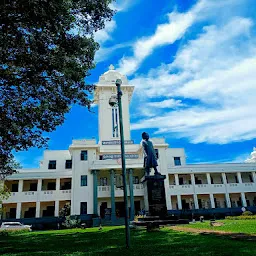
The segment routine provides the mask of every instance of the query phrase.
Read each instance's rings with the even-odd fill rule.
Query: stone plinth
[[[164,181],[166,177],[165,175],[155,175],[153,176],[145,176],[142,181],[144,185],[144,193],[145,205],[145,209],[149,214],[149,216],[158,216],[163,218],[167,216],[166,198],[165,191]]]

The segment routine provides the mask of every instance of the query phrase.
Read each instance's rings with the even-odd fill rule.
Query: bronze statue
[[[143,132],[142,135],[142,139],[143,139],[142,143],[144,154],[144,163],[145,173],[148,177],[150,173],[150,169],[153,168],[155,172],[154,175],[160,174],[157,169],[158,164],[157,162],[157,158],[153,144],[149,139],[149,134],[145,132]]]

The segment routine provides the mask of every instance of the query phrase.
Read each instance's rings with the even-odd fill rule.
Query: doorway
[[[124,202],[117,202],[115,203],[116,209],[116,216],[119,217],[125,217],[125,207]]]
[[[107,202],[102,202],[100,206],[100,216],[101,218],[105,218],[105,211],[107,208]]]

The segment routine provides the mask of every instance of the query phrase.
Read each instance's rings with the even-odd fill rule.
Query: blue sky
[[[100,43],[101,48],[96,55],[96,68],[91,71],[91,76],[87,78],[87,83],[97,83],[99,75],[108,70],[108,66],[112,64],[122,73],[126,74],[131,83],[136,87],[130,109],[131,117],[132,139],[139,143],[142,130],[146,130],[154,137],[165,137],[171,147],[185,147],[188,163],[223,162],[243,162],[249,155],[256,143],[256,120],[255,116],[256,88],[256,11],[255,0],[163,0],[159,1],[137,0],[117,0],[113,6],[118,10],[112,21],[107,23],[105,29],[96,33],[94,38]],[[50,135],[49,149],[67,149],[73,139],[97,137],[98,132],[97,113],[97,107],[93,108],[94,114],[79,106],[73,106],[70,113],[66,115],[66,122]],[[43,149],[33,149],[26,152],[20,152],[15,155],[24,168],[38,167],[38,162],[42,157]]]

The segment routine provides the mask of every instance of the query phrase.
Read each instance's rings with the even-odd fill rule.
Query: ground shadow
[[[125,242],[124,227],[112,229],[105,228],[101,231],[94,229],[88,229],[84,231],[79,230],[75,231],[47,232],[35,232],[28,234],[13,235],[8,237],[0,237],[0,255],[17,255],[21,256],[26,255],[113,255],[119,255],[123,256],[128,255],[152,256],[159,255],[180,255],[184,256],[193,254],[198,255],[219,255],[224,256],[235,255],[256,255],[256,246],[254,242],[246,241],[233,241],[227,238],[216,237],[213,235],[203,236],[198,234],[194,234],[174,231],[167,228],[162,229],[157,232],[151,232],[149,233],[144,230],[133,230],[131,233],[131,247],[128,251],[125,247]]]

